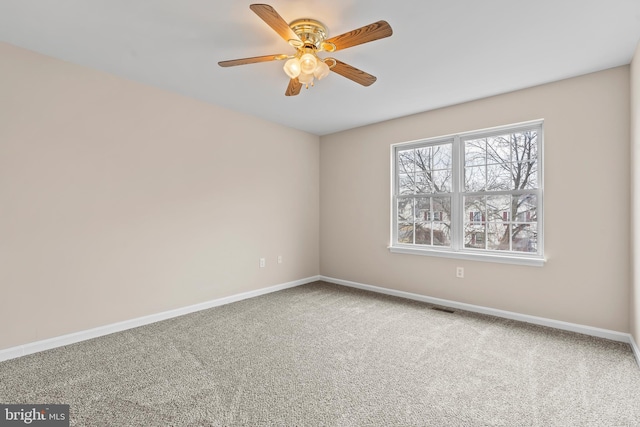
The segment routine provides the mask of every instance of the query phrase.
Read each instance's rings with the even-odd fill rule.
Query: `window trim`
[[[416,140],[393,144],[390,147],[391,157],[391,206],[390,229],[391,243],[387,246],[391,253],[432,256],[468,260],[534,266],[543,266],[546,261],[544,253],[544,161],[544,119],[538,119],[530,121]],[[464,180],[464,155],[461,151],[465,139],[478,139],[508,133],[512,133],[531,129],[533,127],[539,127],[537,164],[538,168],[537,174],[538,188],[532,191],[538,196],[538,246],[541,252],[536,254],[511,252],[502,253],[490,250],[464,248],[464,222],[462,204],[465,193],[462,187]],[[397,167],[397,150],[426,145],[435,145],[449,142],[452,144],[452,186],[451,199],[451,247],[447,248],[398,243],[397,226],[397,196],[398,192]],[[513,195],[513,191],[506,192]],[[462,247],[455,246],[462,243]]]

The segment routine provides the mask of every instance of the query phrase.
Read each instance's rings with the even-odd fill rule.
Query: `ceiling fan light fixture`
[[[310,74],[313,73],[317,66],[318,62],[315,55],[311,53],[306,53],[300,57],[300,64],[302,73]]]
[[[301,65],[300,61],[296,58],[291,58],[284,64],[283,68],[286,74],[292,79],[298,77],[301,73]]]
[[[301,84],[306,85],[313,84],[314,76],[312,73],[306,73],[302,72],[298,77],[298,80]]]
[[[315,77],[319,80],[320,80],[327,76],[330,72],[330,67],[323,61],[319,61],[317,66],[313,73]]]

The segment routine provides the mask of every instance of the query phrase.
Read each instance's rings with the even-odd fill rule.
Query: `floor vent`
[[[454,313],[455,311],[450,309],[439,307],[432,307],[433,310],[449,313]]]

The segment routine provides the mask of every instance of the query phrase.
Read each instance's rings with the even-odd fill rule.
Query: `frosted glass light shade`
[[[284,70],[287,75],[291,78],[295,78],[299,76],[301,72],[301,66],[300,62],[297,58],[294,58],[287,60],[283,67]]]
[[[302,84],[310,84],[312,83],[314,79],[314,75],[309,73],[301,73],[298,77],[298,81]]]
[[[315,56],[313,54],[307,53],[300,58],[300,64],[302,73],[311,74],[313,73],[317,65],[317,61]]]
[[[329,66],[324,62],[320,60],[314,72],[314,76],[319,80],[323,79],[325,77],[329,74],[330,70]]]

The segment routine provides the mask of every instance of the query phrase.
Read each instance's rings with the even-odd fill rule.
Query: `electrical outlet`
[[[277,258],[277,263],[280,264],[283,262],[283,258],[282,255],[279,255]]]
[[[456,277],[459,278],[464,278],[464,268],[462,267],[456,267]]]
[[[260,258],[259,263],[259,267],[262,268],[266,267],[266,259],[264,258]]]

